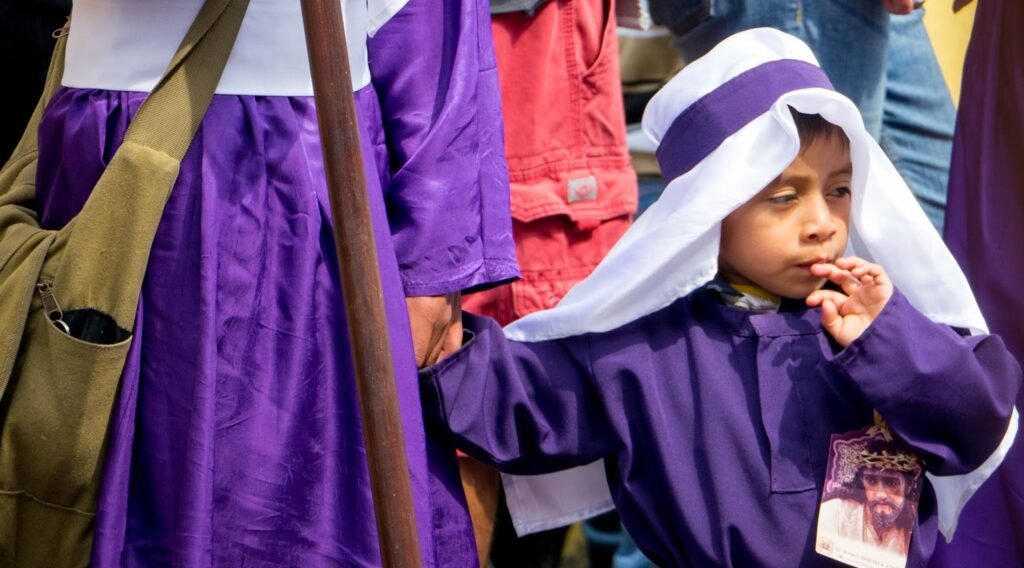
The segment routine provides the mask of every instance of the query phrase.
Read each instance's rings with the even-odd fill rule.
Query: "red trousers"
[[[637,187],[627,148],[613,1],[600,0],[553,0],[542,5],[535,14],[517,13],[494,16],[492,24],[504,109],[506,155],[511,181],[511,203],[518,259],[523,279],[509,285],[464,297],[463,307],[469,311],[490,315],[504,325],[534,311],[551,307],[577,282],[588,276],[627,227],[637,204]]]

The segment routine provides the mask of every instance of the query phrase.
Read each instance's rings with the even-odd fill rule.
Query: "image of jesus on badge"
[[[882,425],[832,437],[826,482],[818,522],[816,548],[819,553],[856,567],[901,568],[905,566],[917,514],[917,506],[921,491],[923,468],[918,456],[897,441],[893,440],[886,427]]]

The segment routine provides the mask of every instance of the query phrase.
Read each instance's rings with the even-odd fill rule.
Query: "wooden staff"
[[[391,349],[357,123],[343,21],[339,0],[301,0],[301,5],[323,153],[344,302],[352,348],[382,562],[385,567],[418,567],[422,565],[391,353]]]

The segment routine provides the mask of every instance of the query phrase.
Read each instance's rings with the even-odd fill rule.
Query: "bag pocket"
[[[37,297],[30,312],[4,405],[3,429],[0,435],[0,478],[3,490],[23,492],[44,503],[94,513],[102,468],[102,452],[114,400],[131,341],[131,335],[112,343],[94,343],[73,337],[48,319]],[[98,333],[109,340],[119,336],[86,310],[69,310],[73,324],[89,334]]]
[[[131,337],[131,332],[119,326],[111,316],[91,308],[64,311],[63,320],[68,327],[68,335],[77,340],[91,344],[104,345],[113,345],[123,342]]]

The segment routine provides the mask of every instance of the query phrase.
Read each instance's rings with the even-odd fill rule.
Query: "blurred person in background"
[[[1024,299],[1018,285],[1024,273],[1024,256],[1018,248],[1024,240],[1024,62],[1024,4],[1018,0],[980,0],[978,4],[965,63],[950,176],[945,241],[966,275],[992,332],[1001,334],[1009,350],[1020,361],[1024,361]],[[963,512],[954,541],[938,544],[931,566],[938,568],[956,568],[964,566],[1024,566],[1024,440],[1020,432],[1004,463],[981,488]],[[1017,401],[1018,410],[1024,406],[1024,393]]]

